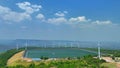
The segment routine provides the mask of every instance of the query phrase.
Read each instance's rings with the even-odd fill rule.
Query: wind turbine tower
[[[101,59],[100,47],[100,43],[98,43],[98,58]]]
[[[77,47],[79,48],[79,40],[77,43]]]
[[[28,44],[26,40],[25,47],[25,57],[29,56],[28,55],[27,48]]]
[[[71,41],[71,49],[73,47],[73,43]]]
[[[44,44],[44,48],[48,47],[47,46],[45,42]]]
[[[26,40],[25,49],[26,51],[27,49],[27,47],[28,45]]]
[[[20,49],[19,48],[17,43],[16,46],[16,50]]]

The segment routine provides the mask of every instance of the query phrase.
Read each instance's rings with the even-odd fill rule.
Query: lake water
[[[96,53],[89,52],[87,51],[81,50],[78,48],[50,48],[52,49],[47,49],[33,50],[28,50],[26,53],[25,57],[34,58],[41,58],[39,57],[43,56],[51,58],[60,58],[73,57],[81,57],[87,55],[96,55]]]

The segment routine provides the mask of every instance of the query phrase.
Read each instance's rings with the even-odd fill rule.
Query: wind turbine
[[[27,47],[28,45],[26,40],[25,46],[25,50],[27,50]]]
[[[78,48],[77,47],[77,40],[74,40],[74,47]]]
[[[27,41],[26,39],[25,48],[25,57],[29,56],[28,55],[27,49],[28,43],[27,45]]]
[[[53,45],[50,47],[55,48],[55,45],[54,40],[51,44]]]
[[[16,46],[16,50],[18,50],[19,49],[18,44],[17,42]]]
[[[44,48],[46,48],[47,47],[45,42],[44,44]]]
[[[79,48],[79,40],[77,43],[77,47]]]
[[[98,58],[101,59],[100,47],[100,43],[98,43]]]
[[[65,48],[67,48],[67,42],[63,43],[65,44]]]
[[[73,43],[71,41],[71,49],[73,47]]]
[[[27,59],[28,55],[28,51],[27,50],[25,56]]]
[[[61,47],[61,43],[59,41],[58,43],[58,47],[60,48]]]

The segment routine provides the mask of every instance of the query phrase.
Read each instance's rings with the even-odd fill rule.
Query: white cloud
[[[49,18],[47,22],[52,24],[56,24],[57,25],[61,23],[66,23],[67,21],[67,19],[63,17],[58,17],[60,18]]]
[[[36,18],[42,21],[46,20],[45,19],[45,16],[44,15],[40,13],[40,14],[37,15]]]
[[[67,23],[68,21],[65,17],[64,18],[65,14],[69,13],[66,11],[60,12],[60,11],[54,14],[54,15],[58,17],[49,18],[45,19],[46,17],[42,14],[41,13],[36,16],[37,20],[38,18],[39,20],[44,22],[47,23],[58,25],[62,23]]]
[[[90,19],[86,19],[86,17],[84,16],[78,16],[80,17],[73,18],[59,17],[49,18],[45,20],[44,18],[45,21],[44,22],[57,25],[62,24],[66,24],[73,25],[76,24],[74,25],[78,24],[82,24],[83,25],[87,23],[84,23],[80,23],[83,22],[87,22],[88,24],[88,22],[92,21]]]
[[[0,15],[7,13],[9,13],[9,11],[12,11],[10,9],[6,7],[0,6]]]
[[[80,16],[75,18],[70,18],[69,21],[71,23],[75,23],[78,22],[76,23],[84,22],[88,22],[90,20],[85,18],[87,17],[83,16]]]
[[[29,2],[25,2],[21,3],[19,3],[15,4],[19,6],[18,7],[26,11],[26,13],[30,13],[30,14],[40,10],[42,7],[41,5],[33,5]]]
[[[11,10],[10,8],[6,7],[0,6],[0,19],[1,17],[0,21],[1,20],[5,21],[10,22],[8,21],[13,22],[20,22],[27,19],[30,20],[31,18],[32,17],[28,14],[23,12],[23,13],[16,12]]]
[[[9,23],[16,22],[20,22],[26,20],[30,20],[32,19],[31,14],[32,14],[40,10],[42,7],[41,5],[33,5],[29,2],[21,2],[23,3],[19,3],[15,4],[21,9],[25,11],[23,12],[18,12],[14,11],[7,7],[1,6],[0,7],[0,21],[8,22]],[[59,11],[56,13],[53,14],[57,17],[49,18],[45,17],[44,14],[41,13],[37,14],[36,18],[40,20],[41,21],[46,22],[44,23],[56,24],[54,25],[62,24],[75,25],[73,24],[79,25],[83,25],[81,26],[85,25],[87,26],[95,24],[98,25],[106,25],[113,24],[110,20],[102,21],[98,21],[100,20],[93,21],[91,20],[86,18],[85,16],[81,16],[68,18],[65,17],[68,12],[66,11]]]
[[[98,21],[92,21],[91,19],[87,19],[85,16],[81,16],[68,18],[64,17],[64,13],[67,13],[66,11],[63,13],[61,13],[59,12],[54,14],[59,17],[56,17],[45,19],[45,16],[43,14],[39,14],[35,17],[42,21],[43,19],[44,21],[43,22],[57,25],[62,24],[75,25],[77,25],[80,26],[78,25],[83,26],[87,26],[88,27],[94,24],[101,25],[106,25],[111,24],[113,23],[109,20],[103,21],[96,20]]]
[[[19,13],[13,12],[9,12],[9,13],[4,15],[3,20],[7,21],[18,22],[22,21],[26,19],[31,19],[30,15],[25,13]]]
[[[109,20],[103,21],[95,20],[97,21],[92,22],[92,24],[103,25],[108,25],[113,23]]]
[[[65,14],[69,13],[66,11],[62,11],[64,12],[59,11],[53,15],[60,17],[64,17],[65,15]]]

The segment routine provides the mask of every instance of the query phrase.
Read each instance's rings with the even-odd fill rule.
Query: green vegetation
[[[8,59],[18,52],[22,51],[24,49],[15,50],[17,49],[12,49],[10,50],[9,50],[5,52],[0,54],[0,68],[4,67],[3,68],[6,66]]]
[[[49,57],[43,56],[41,56],[40,59],[45,60],[49,59]]]
[[[23,65],[18,65],[11,67],[6,67],[9,68],[105,68],[103,66],[101,67],[100,65],[105,62],[105,61],[94,58],[92,57],[94,56],[92,56],[88,55],[90,56],[85,56],[81,58],[74,60],[76,59],[64,60],[56,60],[50,61],[46,63],[47,62],[38,62],[38,64],[37,64],[34,62],[27,66]]]
[[[116,64],[114,63],[104,63],[100,65],[103,67],[108,68],[117,68]]]
[[[12,49],[0,54],[0,68],[108,68],[113,67],[113,68],[117,65],[113,64],[107,63],[103,60],[100,60],[96,58],[93,58],[93,56],[89,55],[88,56],[80,57],[73,58],[69,57],[65,59],[51,60],[47,60],[50,58],[46,56],[43,56],[39,57],[43,60],[39,61],[33,61],[31,62],[21,61],[18,63],[15,62],[15,65],[11,66],[6,66],[8,59],[10,58],[15,54],[25,49],[22,48],[18,50],[14,49]],[[118,50],[106,50],[102,49],[102,51],[101,49],[102,53],[104,53],[104,56],[109,56],[113,55],[111,56],[117,56],[118,58],[120,51]],[[97,49],[88,49],[90,48],[86,49],[86,50],[97,51]]]

